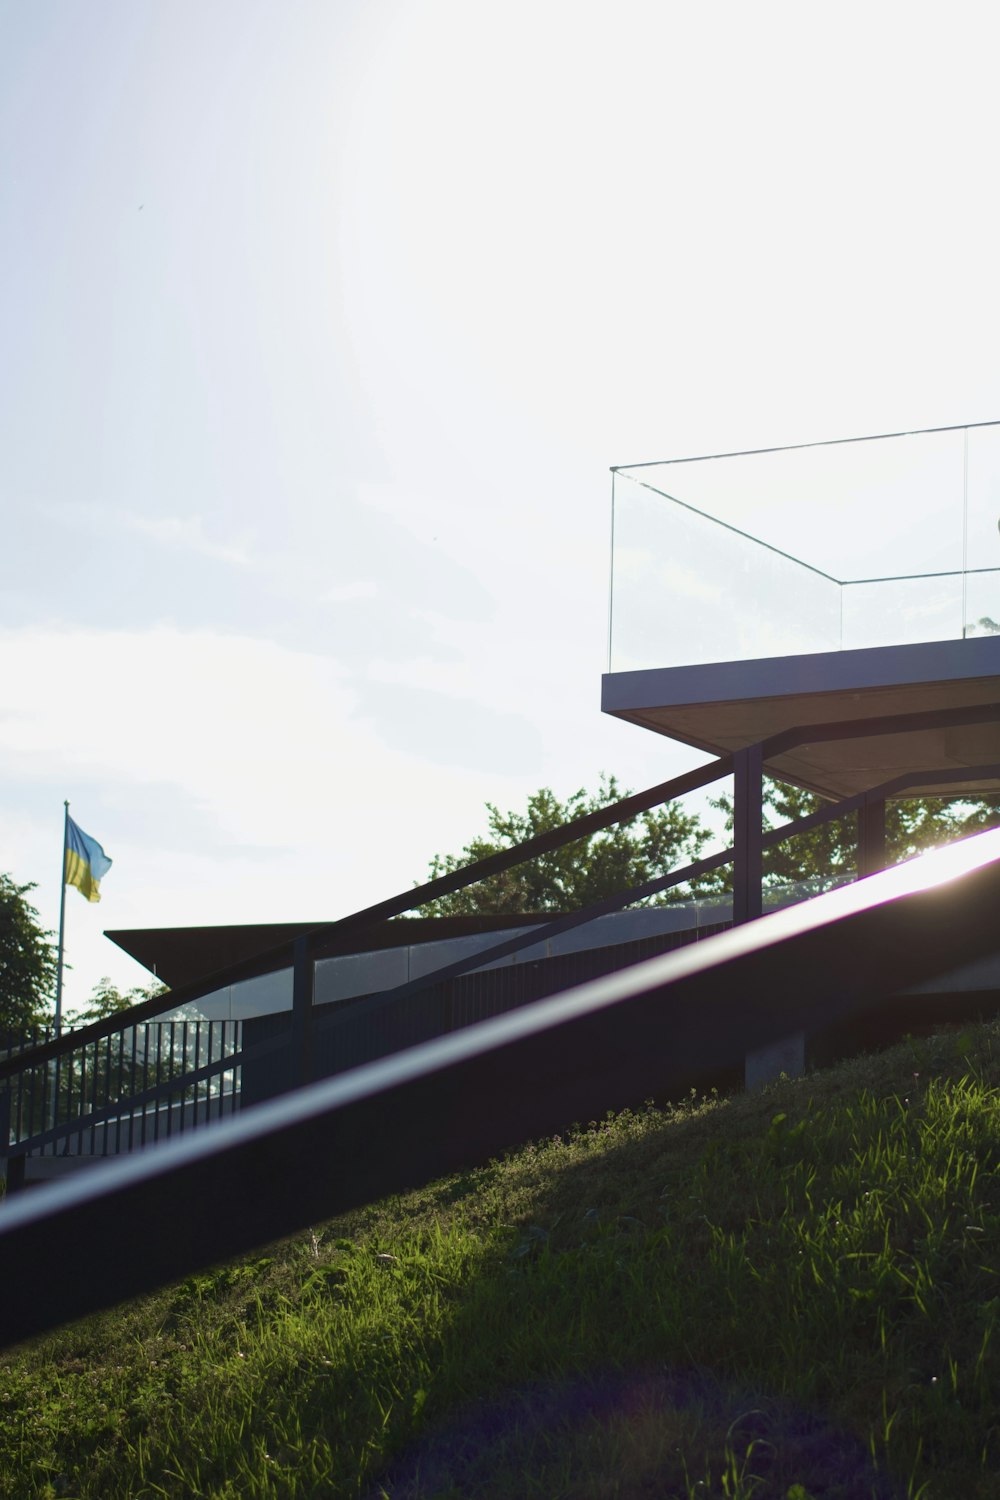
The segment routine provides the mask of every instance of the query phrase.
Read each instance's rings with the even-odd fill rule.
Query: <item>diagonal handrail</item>
[[[355,932],[460,889],[635,816],[732,773],[732,756],[725,755],[702,766],[511,847],[329,923],[321,924],[304,934],[312,947],[333,936]],[[171,989],[169,993],[18,1054],[17,1060],[0,1061],[0,1080],[19,1071],[24,1064],[44,1062],[87,1042],[98,1040],[132,1024],[149,1019],[244,979],[258,976],[265,962],[287,955],[290,961],[294,944],[286,941],[199,980]]]
[[[549,852],[733,774],[734,755],[728,753],[700,767],[575,820],[337,920],[321,924],[304,934],[310,950],[331,937],[359,931]],[[293,943],[286,941],[239,962],[132,1008],[0,1061],[0,1081],[15,1075],[26,1066],[47,1061],[128,1026],[156,1016],[260,973],[263,965],[292,956]],[[802,744],[1000,721],[1000,702],[843,721],[825,721],[781,731],[760,743],[764,762]],[[803,820],[798,831],[815,825]],[[538,929],[530,929],[536,942]]]
[[[731,846],[707,857],[559,917],[385,991],[364,998],[366,1015],[391,1007],[403,999],[515,953],[526,946],[534,946],[670,888],[688,882],[732,862],[735,850]],[[255,1060],[286,1045],[286,1038],[282,1036],[263,1040],[207,1065],[176,1075],[157,1085],[80,1114],[59,1125],[20,1140],[15,1154],[26,1155],[132,1112],[241,1065],[245,1060]],[[775,847],[788,838],[839,819],[862,807],[868,801],[899,793],[911,785],[945,784],[958,778],[1000,778],[1000,763],[906,773],[762,834],[762,848]]]
[[[696,879],[732,861],[734,850],[730,847],[635,887],[625,889],[588,906],[563,914],[540,926],[531,928],[488,948],[481,950],[371,997],[371,1011],[419,992],[429,986],[457,977],[513,954],[525,947],[534,946],[605,915],[610,915],[662,891]]]
[[[809,1023],[828,1025],[854,1015],[871,1002],[997,948],[995,914],[1000,893],[1000,829],[964,841],[960,862],[934,854],[696,944],[297,1091],[139,1156],[93,1168],[87,1181],[66,1182],[5,1205],[0,1213],[0,1246],[6,1274],[19,1293],[0,1308],[0,1342],[10,1344],[365,1204],[482,1162],[522,1142],[670,1091],[696,1068],[741,1056]],[[51,1246],[74,1245],[74,1276],[52,1278]]]
[[[638,886],[622,890],[587,907],[563,914],[544,925],[535,927],[385,991],[366,997],[368,1014],[430,987],[495,962],[524,948],[537,945],[605,915],[610,915],[662,891],[691,881],[733,862],[736,848],[730,847]],[[762,832],[761,849],[773,848],[787,839],[840,819],[864,806],[866,801],[884,799],[914,785],[941,784],[971,778],[1000,778],[1000,762],[977,766],[906,773],[776,828]]]

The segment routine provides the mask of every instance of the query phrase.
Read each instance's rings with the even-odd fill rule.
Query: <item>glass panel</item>
[[[966,579],[965,604],[964,612],[966,637],[974,637],[1000,634],[1000,568],[985,573],[969,574]]]
[[[840,643],[840,586],[808,567],[683,506],[619,473],[615,478],[615,504],[611,656],[612,671],[837,649]]]
[[[845,649],[904,644],[962,637],[963,574],[957,573],[939,578],[913,578],[846,585],[843,591],[843,645]]]
[[[985,427],[913,434],[758,453],[643,465],[615,472],[610,668],[615,671],[945,639],[1000,632],[1000,424]]]
[[[964,431],[875,439],[650,466],[633,474],[663,491],[840,580],[957,569],[963,566],[962,500],[963,494]]]
[[[966,636],[1000,634],[1000,426],[994,426],[970,430],[968,436],[968,514],[966,547],[967,567],[971,570],[989,569],[987,572],[970,571],[967,577],[964,616]]]
[[[791,883],[764,887],[762,891],[762,913],[764,914],[803,902],[825,892],[853,882],[856,878],[856,873],[852,871],[830,876],[815,876]]]

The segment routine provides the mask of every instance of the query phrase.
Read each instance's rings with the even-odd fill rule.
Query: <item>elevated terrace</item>
[[[975,769],[1000,759],[1000,732],[995,722],[970,721],[964,711],[997,702],[1000,675],[1000,423],[617,467],[613,471],[613,529],[608,671],[603,680],[603,711],[718,756],[804,726],[898,719],[894,731],[775,745],[765,761],[768,772],[831,799],[862,793],[893,778],[932,773],[927,781],[909,780],[908,794],[937,793],[947,771],[949,795],[996,791],[996,779]]]

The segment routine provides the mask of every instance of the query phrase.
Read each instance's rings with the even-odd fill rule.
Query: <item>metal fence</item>
[[[731,926],[728,920],[639,939],[496,968],[479,970],[399,995],[384,1004],[382,995],[363,996],[315,1008],[311,1068],[313,1078],[329,1077],[521,1007],[591,979],[626,968],[645,959],[709,937]],[[295,1087],[294,1059],[288,1047],[264,1057],[256,1049],[264,1039],[288,1039],[293,1018],[286,1012],[251,1018],[244,1023],[245,1062],[242,1077],[242,1106],[246,1108]]]
[[[0,1062],[9,1069],[6,1088],[0,1091],[0,1138],[7,1140],[7,1154],[17,1160],[27,1152],[34,1157],[99,1157],[133,1151],[233,1113],[240,1099],[242,1022],[182,1018],[133,1022],[95,1037],[91,1026],[57,1035],[43,1027],[17,1038],[5,1037]]]

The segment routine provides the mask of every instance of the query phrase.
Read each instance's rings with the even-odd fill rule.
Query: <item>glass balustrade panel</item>
[[[619,671],[949,639],[1000,632],[1000,423],[979,427],[637,466],[615,472],[609,668]]]
[[[838,649],[840,638],[840,587],[836,582],[748,536],[620,474],[616,476],[610,660],[613,672]]]

